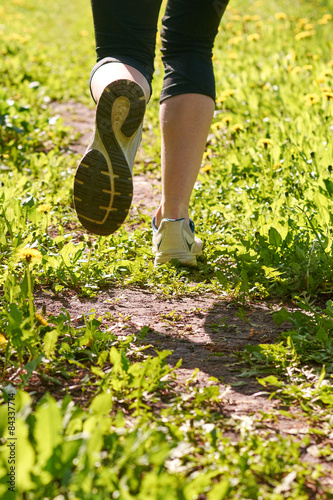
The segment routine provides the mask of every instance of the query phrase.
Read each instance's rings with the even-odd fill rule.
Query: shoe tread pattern
[[[109,159],[109,165],[104,153],[106,152],[88,148],[77,169],[74,184],[74,205],[80,222],[89,232],[100,235],[109,235],[116,231],[126,218],[132,201],[133,187],[131,169],[113,131],[111,121],[112,108],[117,98],[123,96],[129,100],[130,106],[128,114],[120,129],[123,135],[129,138],[135,133],[142,123],[145,110],[144,94],[140,86],[128,80],[119,80],[110,84],[102,93],[96,111],[96,126],[99,135]]]

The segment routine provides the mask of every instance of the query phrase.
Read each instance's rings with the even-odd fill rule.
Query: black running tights
[[[161,37],[162,43],[162,58],[165,70],[161,101],[175,95],[187,93],[197,93],[207,95],[215,99],[215,85],[212,61],[212,53],[214,42],[221,19],[229,0],[168,0],[162,23]],[[119,61],[134,67],[140,71],[151,85],[154,69],[155,44],[158,18],[162,0],[91,0],[95,31],[97,58],[98,63],[93,70],[92,75],[99,66],[110,61]]]

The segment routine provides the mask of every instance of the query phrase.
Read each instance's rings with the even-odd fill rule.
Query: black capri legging
[[[215,99],[215,85],[212,61],[212,54],[213,46],[220,22],[229,0],[168,0],[162,23],[161,37],[162,41],[162,59],[165,69],[165,73],[160,101],[175,95],[187,93],[197,93],[207,95]],[[130,65],[140,71],[151,85],[154,69],[155,48],[158,17],[162,0],[91,0],[94,22],[97,57],[97,63],[92,72],[92,76],[99,66],[108,62],[117,61]]]

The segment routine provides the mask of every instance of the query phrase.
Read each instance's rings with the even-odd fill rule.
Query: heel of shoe
[[[155,252],[155,258],[154,265],[156,266],[170,261],[176,258],[182,264],[187,266],[196,267],[197,265],[197,259],[195,255],[190,253],[183,250],[173,249],[175,250],[171,250],[163,252]]]

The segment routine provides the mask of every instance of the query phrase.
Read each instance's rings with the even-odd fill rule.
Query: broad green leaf
[[[218,270],[216,270],[216,276],[220,284],[227,288],[228,284],[228,280],[225,275],[224,275],[222,271]]]
[[[325,185],[327,191],[330,196],[333,196],[333,182],[329,179],[324,179],[323,181]]]
[[[279,326],[286,321],[290,321],[291,316],[289,312],[287,311],[285,307],[283,307],[280,311],[276,312],[273,313],[272,317],[277,326]]]
[[[323,344],[327,344],[326,343],[328,339],[328,335],[326,331],[322,328],[319,328],[316,333],[316,340],[323,343]]]
[[[61,412],[54,398],[48,395],[38,407],[35,412],[35,418],[36,420],[34,428],[34,437],[36,444],[37,457],[38,463],[41,467],[45,466],[47,461],[52,456],[54,448],[61,442],[62,426],[62,419]]]
[[[262,268],[264,271],[266,277],[269,278],[278,278],[282,273],[274,268],[263,265]]]
[[[101,394],[100,394],[96,396],[95,397],[90,405],[90,409],[94,414],[101,415],[109,414],[111,410],[113,405],[111,392],[107,393],[108,392]]]
[[[316,387],[316,389],[319,389],[324,379],[325,379],[326,373],[325,364],[322,368],[319,379],[318,380]]]
[[[214,485],[208,493],[207,496],[207,500],[223,500],[229,492],[231,487],[229,479],[225,479],[220,482]]]
[[[269,240],[270,244],[277,248],[280,246],[281,246],[282,240],[282,238],[279,232],[273,227],[272,226],[269,230]]]
[[[264,377],[266,378],[257,379],[260,384],[264,386],[268,385],[267,384],[276,386],[280,387],[282,384],[275,376],[271,375],[272,376]]]
[[[15,450],[16,454],[16,464],[17,475],[16,473],[17,489],[24,491],[34,487],[34,483],[32,480],[31,473],[34,468],[35,458],[35,452],[29,438],[29,430],[26,422],[19,418],[16,422],[16,434],[18,438],[17,445]]]
[[[60,333],[58,329],[54,329],[52,330],[47,332],[44,337],[43,350],[47,358],[49,358],[54,355],[57,341]]]

